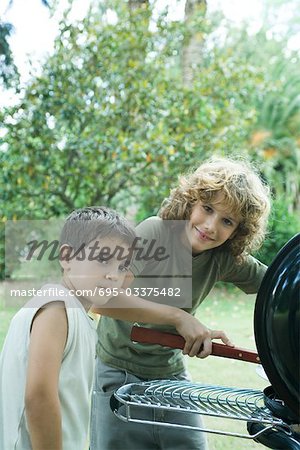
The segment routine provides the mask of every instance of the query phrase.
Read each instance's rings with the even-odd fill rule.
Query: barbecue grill
[[[300,449],[300,434],[295,429],[295,425],[300,423],[299,393],[300,389],[299,348],[299,325],[300,311],[299,307],[300,275],[299,269],[300,257],[300,233],[291,239],[279,252],[267,271],[257,295],[254,314],[254,325],[255,337],[258,354],[242,349],[228,347],[222,344],[213,344],[213,355],[239,359],[253,363],[261,363],[269,380],[271,385],[263,391],[248,389],[231,388],[222,386],[204,385],[184,381],[164,380],[157,380],[125,385],[118,389],[111,398],[111,407],[117,417],[123,421],[152,424],[167,427],[191,429],[212,433],[235,436],[247,439],[253,439],[272,449],[293,450]],[[200,415],[221,419],[223,423],[230,420],[237,420],[247,423],[247,433],[235,433],[217,428],[211,429],[184,425],[180,419],[183,415]],[[181,336],[140,327],[133,327],[132,340],[151,344],[155,343],[176,348],[183,348],[184,342]],[[179,420],[170,422],[164,420],[164,412],[175,412]]]

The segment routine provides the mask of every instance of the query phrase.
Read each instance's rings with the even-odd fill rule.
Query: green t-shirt
[[[130,287],[133,291],[136,287],[138,293],[143,293],[141,288],[157,286],[160,293],[164,287],[173,289],[173,294],[180,288],[184,295],[179,298],[174,296],[144,297],[148,300],[156,301],[180,307],[194,315],[198,307],[209,293],[217,281],[231,282],[248,294],[257,293],[267,267],[250,255],[243,263],[238,264],[230,253],[221,247],[206,251],[194,257],[191,256],[191,252],[180,242],[178,230],[173,232],[168,223],[157,217],[151,217],[137,226],[137,235],[144,239],[155,242],[155,248],[165,248],[169,258],[164,259],[156,258],[147,259],[139,258],[133,259],[132,270],[136,278]],[[130,339],[130,333],[133,323],[102,316],[98,326],[98,338],[97,353],[104,363],[114,367],[126,370],[138,376],[146,379],[165,378],[180,373],[185,367],[181,351],[155,345],[148,345],[133,343]],[[176,333],[175,329],[170,326],[152,325],[147,324],[148,327]],[[188,297],[184,303],[184,296]],[[175,249],[173,254],[171,249]],[[170,277],[171,273],[175,277]]]

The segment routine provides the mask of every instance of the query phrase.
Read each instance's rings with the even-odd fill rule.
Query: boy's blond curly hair
[[[201,164],[195,171],[179,178],[179,186],[170,192],[170,196],[163,201],[159,214],[162,219],[169,220],[189,220],[193,206],[199,201],[212,204],[219,193],[223,193],[224,203],[230,212],[242,218],[232,238],[222,245],[228,248],[234,257],[241,261],[245,255],[259,248],[263,241],[266,231],[268,218],[270,211],[270,188],[265,184],[256,171],[250,164],[244,161],[225,158],[213,158]]]

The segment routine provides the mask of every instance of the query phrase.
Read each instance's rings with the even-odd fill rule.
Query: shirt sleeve
[[[249,254],[242,263],[237,263],[231,254],[220,269],[221,277],[220,276],[221,281],[230,282],[248,294],[254,294],[258,292],[261,283],[267,269],[267,267],[261,262]]]
[[[147,256],[148,253],[150,253],[150,248],[152,249],[158,246],[161,239],[161,234],[162,220],[158,217],[154,216],[147,219],[137,225],[136,230],[137,238],[132,260],[130,268],[135,277],[136,276],[142,273],[146,269],[149,264],[154,263]]]

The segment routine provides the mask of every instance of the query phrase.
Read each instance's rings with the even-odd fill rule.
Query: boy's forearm
[[[192,356],[196,355],[202,358],[206,357],[211,353],[212,343],[212,339],[221,339],[225,345],[233,345],[222,330],[210,330],[192,315],[178,308],[170,306],[159,304],[142,299],[138,297],[120,295],[117,297],[113,297],[108,303],[109,308],[92,308],[94,312],[117,319],[133,322],[148,323],[159,325],[169,325],[174,326],[179,334],[185,339],[185,345],[183,353]]]
[[[34,397],[25,399],[25,411],[28,424],[31,443],[33,450],[62,450],[62,432],[61,417],[59,397],[49,393],[47,394],[34,394]]]
[[[180,320],[181,316],[186,314],[188,314],[178,308],[153,302],[137,297],[120,294],[119,296],[113,298],[107,303],[107,307],[98,308],[93,306],[92,310],[93,312],[120,320],[135,322],[170,325],[176,327]]]

